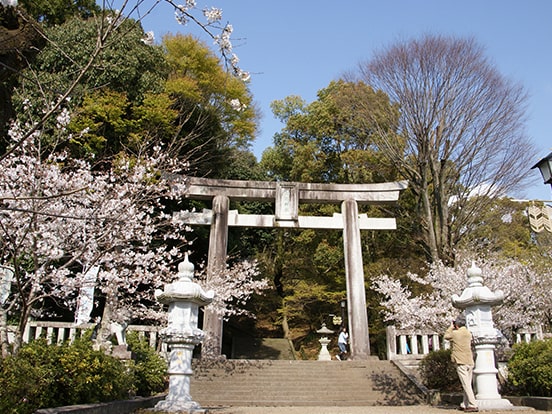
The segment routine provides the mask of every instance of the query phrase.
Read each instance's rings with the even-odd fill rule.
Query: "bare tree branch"
[[[420,39],[395,44],[379,53],[370,61],[360,65],[358,75],[371,86],[386,93],[400,108],[401,115],[398,134],[391,134],[382,129],[378,144],[387,157],[409,181],[412,189],[418,198],[425,243],[431,260],[454,260],[453,246],[461,237],[462,229],[471,222],[471,218],[484,204],[485,197],[503,195],[524,185],[528,179],[525,172],[534,156],[534,148],[525,132],[525,116],[526,94],[523,88],[503,77],[485,57],[482,48],[471,39],[460,39],[428,35]],[[477,195],[481,203],[471,203],[468,209],[468,200]]]

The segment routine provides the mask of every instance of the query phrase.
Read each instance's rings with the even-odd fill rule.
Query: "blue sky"
[[[355,68],[360,61],[368,60],[374,52],[396,41],[413,38],[427,33],[474,37],[486,50],[488,57],[503,75],[523,85],[529,94],[527,131],[538,149],[539,159],[552,151],[552,0],[344,0],[340,1],[310,0],[196,0],[200,9],[213,6],[223,9],[223,21],[231,23],[234,28],[233,38],[234,52],[240,57],[240,66],[251,73],[250,89],[262,115],[259,135],[252,148],[258,159],[265,148],[272,145],[272,136],[282,128],[282,124],[274,118],[270,110],[270,102],[291,95],[299,95],[308,102],[315,100],[317,92],[345,72]],[[175,21],[173,11],[166,5],[160,4],[151,15],[143,20],[144,31],[154,31],[157,41],[166,33],[193,33],[211,45],[213,43],[192,24],[181,26]],[[531,164],[526,173],[535,179],[525,193],[513,196],[551,200],[552,194],[550,186],[545,186],[537,170],[530,170]]]

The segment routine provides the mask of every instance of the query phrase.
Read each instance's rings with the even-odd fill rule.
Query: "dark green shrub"
[[[132,390],[133,375],[120,361],[100,351],[93,350],[91,342],[87,339],[80,339],[73,344],[47,345],[44,340],[37,340],[23,346],[17,356],[0,359],[0,413],[20,414],[33,413],[36,409],[84,403],[102,402],[126,398]]]
[[[431,389],[437,389],[441,391],[454,392],[461,390],[461,385],[456,370],[456,366],[451,360],[451,349],[445,350],[432,351],[428,354],[420,361],[419,370],[424,385]]]
[[[76,340],[72,344],[48,345],[44,339],[34,341],[23,346],[17,356],[11,356],[0,360],[0,413],[13,414],[29,414],[40,408],[56,407],[68,405],[102,402],[124,399],[134,394],[148,396],[165,390],[167,385],[167,362],[144,341],[138,338],[137,334],[130,333],[128,337],[129,346],[133,353],[135,360],[127,364],[100,351],[93,350],[89,335]]]
[[[133,392],[132,375],[120,360],[106,354],[102,351],[92,349],[92,342],[86,339],[77,339],[72,345],[61,345],[62,353],[59,361],[60,369],[58,382],[59,386],[59,402],[56,406],[110,401],[127,398]]]
[[[20,351],[29,355],[21,357],[9,356],[5,358],[0,358],[0,412],[8,414],[20,414],[31,413],[39,408],[52,406],[54,399],[51,391],[56,385],[56,380],[51,371],[51,366],[38,363],[39,355],[42,354],[44,359],[55,359],[53,347],[46,346],[44,341],[36,341],[35,348],[31,349],[25,347]]]
[[[147,343],[145,339],[139,337],[136,332],[130,332],[127,336],[127,342],[133,354],[134,366],[134,386],[138,395],[146,397],[166,390],[168,377],[167,370],[167,362]]]
[[[513,354],[508,363],[508,381],[512,388],[513,392],[519,395],[524,395],[546,397],[552,397],[552,339],[514,345]]]

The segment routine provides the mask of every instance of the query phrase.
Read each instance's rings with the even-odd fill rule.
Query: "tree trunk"
[[[0,113],[0,135],[3,141],[7,131],[7,126],[9,121],[15,115],[12,106],[12,92],[20,72],[33,60],[36,55],[45,44],[45,38],[38,24],[20,8],[0,6],[0,43],[2,46],[0,52],[0,60],[3,64],[0,67],[0,101],[3,109]],[[0,147],[7,145],[7,142],[0,142]]]
[[[439,258],[439,250],[437,241],[435,225],[432,210],[432,206],[428,192],[428,188],[423,188],[420,195],[421,196],[422,210],[426,223],[426,242],[430,261],[433,262],[437,261]]]

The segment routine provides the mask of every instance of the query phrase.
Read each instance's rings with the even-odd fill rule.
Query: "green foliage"
[[[162,47],[150,46],[143,43],[144,32],[139,24],[132,20],[124,20],[111,36],[95,61],[71,92],[70,99],[64,104],[75,117],[74,109],[81,106],[86,96],[88,100],[82,109],[78,110],[78,115],[90,118],[90,121],[82,120],[83,128],[93,121],[89,147],[94,148],[103,141],[117,142],[116,138],[122,131],[114,129],[123,127],[123,137],[127,136],[129,127],[127,118],[129,107],[139,105],[145,98],[148,93],[162,93],[168,74]],[[73,18],[60,25],[48,28],[45,35],[49,38],[48,45],[44,48],[30,67],[20,78],[20,82],[14,93],[14,103],[21,119],[25,116],[37,118],[42,116],[44,108],[49,106],[63,93],[68,90],[79,75],[81,70],[86,67],[97,46],[98,33],[102,27],[100,21],[93,19],[84,20]],[[50,141],[50,146],[60,145],[51,136],[56,120],[54,116],[45,129],[48,133],[43,136]],[[123,102],[116,102],[115,92]],[[74,128],[75,136],[82,131]],[[114,91],[101,94],[104,90]],[[98,99],[95,105],[91,101]],[[108,107],[102,109],[102,104]],[[121,148],[116,144],[115,149]]]
[[[33,17],[38,21],[48,25],[57,25],[61,24],[71,17],[76,16],[87,18],[100,11],[99,7],[94,0],[19,0],[18,4],[22,7]]]
[[[451,360],[451,350],[443,350],[432,351],[423,358],[420,363],[419,368],[423,383],[430,389],[437,389],[443,391],[458,391],[460,388],[460,384],[455,365]]]
[[[74,157],[85,157],[91,155],[95,158],[105,159],[123,153],[140,154],[155,144],[165,141],[176,133],[174,124],[177,118],[177,112],[171,109],[172,101],[166,94],[161,93],[157,94],[145,93],[144,99],[140,101],[130,101],[125,92],[118,92],[108,89],[100,89],[85,96],[82,103],[75,112],[68,129],[73,133],[67,146]]]
[[[133,353],[134,367],[134,385],[137,394],[144,397],[149,396],[162,391],[166,389],[167,383],[167,362],[148,344],[144,338],[140,338],[136,332],[129,332],[126,339],[130,349]]]
[[[50,390],[56,387],[55,378],[51,371],[51,360],[56,359],[48,347],[41,341],[36,341],[34,350],[26,347],[22,350],[22,356],[17,357],[9,356],[0,360],[0,400],[0,412],[8,414],[22,414],[31,413],[41,407],[47,407],[53,404],[52,392]],[[50,364],[36,364],[38,358],[44,363],[50,359]],[[32,353],[36,354],[34,359]]]
[[[523,259],[531,251],[536,249],[531,236],[531,230],[527,218],[527,208],[530,203],[524,203],[505,198],[497,198],[491,199],[480,197],[469,201],[467,206],[471,208],[471,203],[477,203],[484,206],[478,215],[472,217],[470,227],[466,229],[465,234],[458,246],[470,250],[481,252],[494,252],[499,251],[506,257]]]
[[[100,351],[93,350],[91,341],[86,338],[76,340],[72,345],[66,343],[59,346],[49,345],[42,339],[23,346],[17,356],[11,356],[0,360],[0,388],[2,392],[0,398],[0,412],[17,414],[33,413],[36,409],[84,403],[103,402],[126,398],[133,392],[132,375],[120,361]]]
[[[307,105],[300,97],[292,96],[272,103],[272,109],[276,117],[287,125],[274,139],[275,147],[266,151],[263,155],[262,164],[274,178],[290,181],[313,182],[352,183],[381,182],[395,179],[396,174],[378,151],[375,137],[383,131],[392,133],[396,127],[398,113],[385,94],[375,91],[363,82],[348,82],[341,80],[332,83],[318,92],[318,99]]]
[[[552,397],[552,339],[519,344],[514,346],[514,352],[508,363],[508,382],[513,386],[513,390],[519,395],[525,395],[545,397]]]
[[[179,112],[180,140],[186,139],[181,150],[183,154],[190,154],[191,168],[197,171],[197,175],[208,175],[217,178],[226,178],[229,164],[231,165],[235,155],[232,151],[247,149],[255,134],[258,114],[253,102],[252,96],[246,84],[226,71],[209,47],[192,36],[180,35],[168,35],[163,38],[163,45],[166,52],[165,57],[170,69],[170,75],[164,91],[175,101],[172,108]]]
[[[158,145],[175,157],[181,158],[198,175],[226,178],[233,174],[232,163],[245,152],[254,138],[258,113],[247,84],[228,73],[209,47],[191,36],[166,35],[162,46],[146,45],[142,40],[145,35],[139,22],[132,19],[122,20],[107,37],[92,65],[90,59],[98,50],[98,39],[106,29],[110,11],[100,16],[88,19],[76,17],[64,19],[62,24],[54,24],[46,26],[45,35],[49,41],[32,64],[20,77],[13,96],[15,110],[21,123],[32,123],[43,115],[43,110],[67,91],[71,91],[69,98],[61,106],[72,117],[68,128],[70,140],[56,128],[56,115],[45,123],[42,146],[44,152],[63,149],[75,158],[90,158],[99,164],[122,152],[134,155],[146,153]],[[85,1],[56,0],[50,3],[44,2],[32,3],[38,8],[37,15],[41,15],[65,2],[69,16],[72,7]]]
[[[298,96],[289,96],[271,104],[273,114],[286,125],[274,138],[274,146],[263,153],[260,168],[273,180],[289,181],[358,184],[398,180],[396,172],[382,157],[377,144],[376,135],[384,132],[394,134],[399,113],[385,95],[375,91],[363,82],[350,82],[339,80],[320,90],[316,101],[308,103]],[[345,278],[342,234],[334,231],[282,231],[277,237],[277,245],[259,258],[273,278],[279,294],[283,299],[279,311],[283,323],[288,323],[292,334],[319,327],[321,316],[339,311],[339,303],[345,296]],[[371,266],[384,258],[397,257],[405,264],[415,242],[403,233],[411,230],[401,228],[400,232],[362,232],[363,259],[367,280],[373,273]],[[406,217],[400,206],[385,207],[361,205],[358,212],[373,217]],[[341,211],[339,205],[300,205],[300,215],[330,216]],[[370,312],[378,306],[368,297]],[[403,267],[392,262],[391,267],[397,269]],[[413,220],[403,220],[407,226]],[[374,318],[381,317],[374,311]]]

